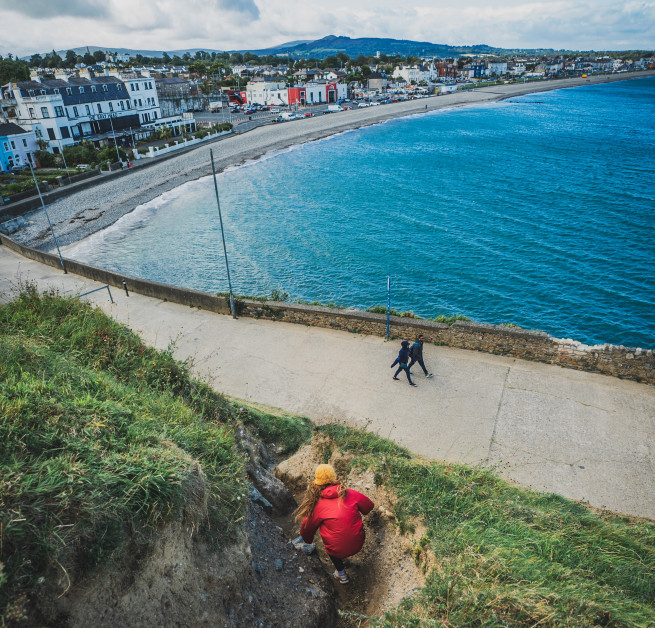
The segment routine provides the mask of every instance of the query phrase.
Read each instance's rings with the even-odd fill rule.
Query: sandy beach
[[[501,100],[521,95],[591,84],[641,78],[655,75],[655,70],[638,73],[508,84],[362,109],[352,110],[290,122],[261,126],[242,134],[237,126],[234,134],[146,167],[133,169],[128,176],[111,179],[48,205],[48,211],[61,248],[73,244],[110,225],[135,208],[188,181],[211,174],[209,149],[213,148],[217,171],[260,157],[267,153],[364,126],[380,123],[393,118],[423,114],[437,110]],[[24,216],[31,223],[11,236],[17,241],[45,250],[53,249],[46,219],[41,210],[36,210]]]

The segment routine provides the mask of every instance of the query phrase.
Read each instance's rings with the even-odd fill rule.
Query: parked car
[[[25,169],[25,165],[16,165],[12,167],[11,167],[9,172],[12,174],[19,174]]]
[[[281,113],[281,109],[278,107],[272,107],[270,110],[271,113],[277,114]]]

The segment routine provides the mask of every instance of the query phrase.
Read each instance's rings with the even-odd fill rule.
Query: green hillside
[[[248,487],[239,432],[244,424],[265,441],[281,444],[279,451],[292,452],[311,437],[312,428],[306,419],[273,415],[232,403],[189,375],[189,365],[175,361],[171,350],[160,352],[145,346],[135,334],[91,306],[27,287],[17,300],[0,308],[0,625],[14,625],[37,601],[62,594],[56,579],[63,572],[75,582],[108,561],[151,543],[164,523],[183,520],[193,506],[193,486],[202,472],[210,489],[206,516],[200,533],[216,549],[228,544],[243,521]],[[396,495],[394,521],[401,531],[420,527],[423,532],[410,557],[427,571],[426,586],[392,612],[370,621],[373,626],[655,626],[655,523],[598,512],[553,494],[540,494],[510,485],[488,471],[418,459],[393,443],[362,430],[331,424],[312,429],[321,432],[330,446],[346,453],[352,467],[372,469],[376,482]]]

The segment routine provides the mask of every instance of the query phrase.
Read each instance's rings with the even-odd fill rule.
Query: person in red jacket
[[[303,501],[296,511],[296,521],[301,521],[300,533],[305,543],[311,543],[317,530],[319,530],[326,551],[336,569],[333,575],[342,584],[348,584],[350,580],[345,570],[343,559],[359,552],[363,546],[365,538],[362,516],[368,514],[374,507],[373,502],[366,496],[352,489],[347,488],[344,483],[338,481],[335,470],[331,465],[321,464],[316,468],[314,481],[309,484]]]

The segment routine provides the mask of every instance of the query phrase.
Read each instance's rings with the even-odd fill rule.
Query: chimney
[[[66,72],[62,69],[56,69],[54,73],[55,79],[63,80],[67,80],[68,77]]]
[[[41,77],[36,70],[30,70],[30,80],[40,83],[41,83]]]

